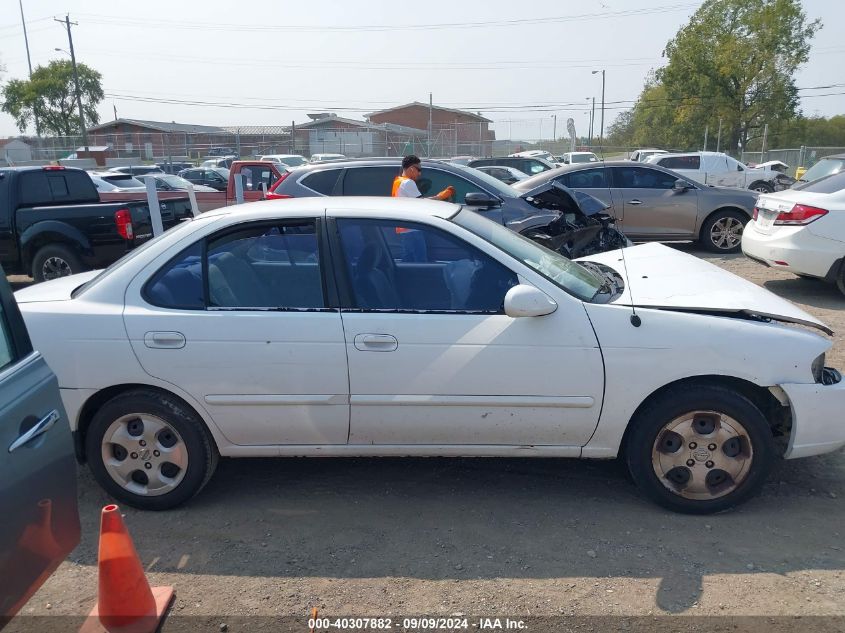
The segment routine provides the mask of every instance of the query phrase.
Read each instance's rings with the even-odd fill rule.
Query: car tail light
[[[285,199],[294,198],[291,195],[285,194],[276,193],[276,190],[281,184],[290,174],[292,172],[285,171],[273,185],[266,195],[266,199]]]
[[[45,166],[42,168],[43,170],[52,171],[64,170],[66,168],[63,166],[47,165],[49,166]]]
[[[775,225],[805,225],[810,223],[827,214],[827,210],[806,205],[796,204],[790,211],[782,212],[778,215],[774,222]]]
[[[130,240],[134,238],[134,231],[132,223],[130,211],[126,208],[121,208],[115,212],[114,217],[115,222],[119,235],[126,240]]]

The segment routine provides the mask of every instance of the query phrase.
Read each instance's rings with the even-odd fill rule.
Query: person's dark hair
[[[420,158],[415,155],[408,155],[403,158],[402,163],[402,168],[403,170],[407,169],[412,166],[421,164]]]

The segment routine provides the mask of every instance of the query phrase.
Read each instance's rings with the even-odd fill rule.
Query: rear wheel
[[[38,250],[33,258],[32,269],[32,276],[35,281],[39,282],[75,274],[83,271],[84,267],[80,258],[72,249],[62,244],[49,244]]]
[[[718,253],[733,253],[740,250],[742,235],[745,225],[748,221],[748,217],[739,211],[727,210],[714,212],[705,222],[701,231],[699,241],[708,250]]]
[[[217,464],[218,454],[201,420],[179,400],[168,395],[146,390],[138,390],[119,395],[106,403],[95,415],[87,432],[85,442],[87,460],[93,474],[103,488],[116,499],[140,509],[162,510],[171,508],[185,502],[199,492],[209,480]]]
[[[666,392],[647,405],[635,418],[625,447],[628,466],[634,481],[649,498],[667,508],[684,513],[703,514],[725,510],[745,501],[760,490],[772,466],[775,450],[771,431],[764,416],[754,404],[743,395],[721,386],[698,385]]]

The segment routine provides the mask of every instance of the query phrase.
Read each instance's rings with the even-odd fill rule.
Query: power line
[[[203,22],[183,22],[168,20],[156,20],[128,19],[122,16],[88,13],[77,14],[87,18],[86,23],[146,28],[150,27],[208,31],[212,30],[258,32],[296,31],[301,32],[336,32],[411,31],[445,29],[489,28],[508,26],[517,26],[573,22],[625,17],[634,17],[697,8],[698,4],[685,3],[645,8],[631,9],[582,14],[569,16],[554,16],[505,20],[448,23],[386,25],[382,24],[330,26],[310,25],[244,25]]]

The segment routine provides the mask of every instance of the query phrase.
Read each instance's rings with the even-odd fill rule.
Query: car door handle
[[[375,351],[382,352],[395,351],[398,347],[398,340],[391,335],[383,334],[357,334],[354,339],[354,345],[357,350],[362,351]]]
[[[8,451],[10,453],[47,431],[59,420],[60,414],[55,409],[28,430],[22,434],[9,446]]]
[[[145,345],[150,348],[178,349],[183,348],[186,343],[186,338],[181,332],[146,332],[144,339]]]
[[[637,199],[635,199],[627,202],[628,204],[633,205],[638,205],[642,204],[642,201]]]

